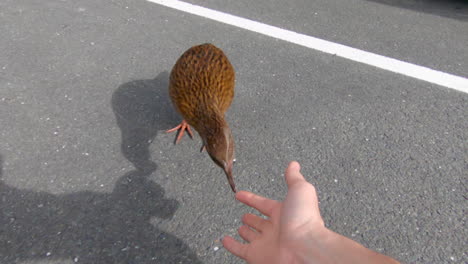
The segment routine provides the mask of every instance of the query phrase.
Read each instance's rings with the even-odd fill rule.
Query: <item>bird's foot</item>
[[[184,134],[184,132],[186,129],[188,133],[191,138],[193,138],[193,134],[189,125],[184,119],[179,125],[173,128],[166,131],[166,133],[170,133],[176,131],[178,131],[177,138],[176,136],[175,144],[179,143]]]

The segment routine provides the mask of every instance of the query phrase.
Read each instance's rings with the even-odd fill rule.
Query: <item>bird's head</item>
[[[220,167],[223,169],[227,177],[229,183],[233,192],[236,192],[235,184],[232,175],[234,159],[234,141],[231,132],[227,124],[219,129],[213,133],[208,133],[203,139],[207,151],[212,160]]]

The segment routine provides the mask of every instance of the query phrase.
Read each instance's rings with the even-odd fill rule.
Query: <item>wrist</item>
[[[329,254],[331,253],[329,248],[335,239],[337,234],[325,227],[323,223],[319,224],[313,225],[303,231],[301,236],[295,238],[294,241],[289,241],[287,250],[283,250],[285,258],[284,259],[289,261],[281,263],[307,264],[308,263],[322,263],[326,264],[331,263],[335,263]]]
[[[324,259],[324,263],[345,263],[367,264],[365,263],[373,264],[377,263],[382,264],[398,264],[397,261],[389,257],[378,253],[369,249],[355,241],[352,240],[333,231],[325,228],[325,230],[320,240],[316,241],[316,245],[318,246],[319,252]]]

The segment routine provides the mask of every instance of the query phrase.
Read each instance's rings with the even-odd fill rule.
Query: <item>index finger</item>
[[[240,191],[236,193],[236,199],[245,204],[255,209],[264,215],[270,217],[274,208],[281,204],[277,201],[266,198],[246,191]]]

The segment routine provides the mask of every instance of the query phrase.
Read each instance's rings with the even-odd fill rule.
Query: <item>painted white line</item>
[[[147,1],[217,21],[286,41],[313,49],[345,58],[354,61],[359,62],[386,70],[457,90],[468,93],[468,79],[466,78],[439,71],[391,58],[347,46],[302,34],[272,26],[251,20],[195,5],[176,0],[147,0]]]

